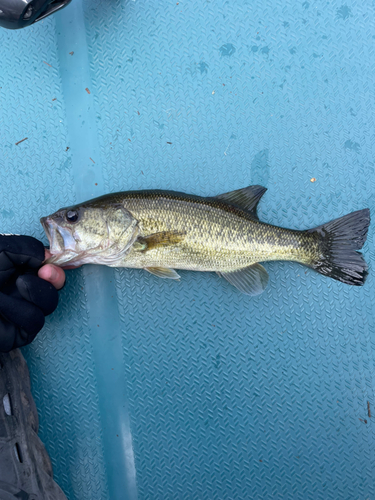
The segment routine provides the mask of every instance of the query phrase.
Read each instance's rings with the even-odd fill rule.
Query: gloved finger
[[[17,278],[16,283],[17,288],[22,298],[34,304],[42,311],[45,316],[51,314],[56,309],[58,302],[58,293],[55,287],[50,283],[34,275],[22,275]]]
[[[19,328],[17,329],[16,330],[16,335],[14,340],[13,349],[17,348],[22,347],[29,344],[33,341],[36,336],[38,332],[34,333],[29,333],[24,330],[25,329]]]
[[[24,329],[18,327],[14,324],[6,320],[0,316],[0,352],[8,352],[15,348],[22,347],[32,342],[38,332],[27,333]]]
[[[14,273],[15,271],[15,267],[13,263],[6,254],[5,252],[0,252],[0,287],[2,287],[10,278]]]
[[[21,235],[22,236],[14,235],[4,236],[6,235],[0,235],[0,256],[2,252],[7,256],[14,266],[26,266],[33,268],[39,268],[44,259],[45,251],[43,243],[33,237]]]
[[[12,297],[0,292],[0,314],[2,318],[22,329],[24,329],[27,335],[36,335],[44,325],[45,317],[41,309],[34,304],[26,300]]]

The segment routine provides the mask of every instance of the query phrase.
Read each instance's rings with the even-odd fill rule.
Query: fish
[[[263,186],[255,185],[211,197],[202,197],[173,191],[153,190],[130,191],[108,194],[83,203],[63,208],[40,220],[49,241],[51,257],[45,262],[61,266],[77,267],[86,264],[98,264],[113,267],[139,268],[161,278],[176,280],[181,278],[175,269],[217,273],[244,294],[254,296],[264,292],[270,277],[260,262],[275,261],[294,261],[313,269],[319,273],[349,285],[360,286],[364,284],[368,273],[368,267],[360,251],[365,242],[370,222],[370,211],[366,208],[349,214],[314,228],[305,230],[286,229],[260,221],[257,214],[257,206],[266,190]]]

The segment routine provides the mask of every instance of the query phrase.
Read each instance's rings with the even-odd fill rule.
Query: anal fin
[[[147,271],[152,274],[161,278],[168,279],[178,280],[180,277],[178,273],[173,269],[161,267],[146,267],[148,268],[143,268]]]
[[[248,267],[231,272],[219,272],[218,274],[224,278],[241,292],[245,294],[253,296],[261,294],[265,289],[268,283],[269,276],[266,270],[262,265],[256,263]]]

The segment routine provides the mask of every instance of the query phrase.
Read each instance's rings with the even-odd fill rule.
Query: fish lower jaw
[[[58,266],[62,266],[66,264],[69,265],[77,258],[78,254],[76,252],[68,251],[70,252],[65,251],[61,252],[57,251],[57,252],[52,249],[50,251],[52,255],[44,262],[47,264],[53,264]]]

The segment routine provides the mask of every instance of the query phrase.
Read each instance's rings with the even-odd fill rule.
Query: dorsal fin
[[[259,202],[261,198],[267,189],[259,185],[250,186],[226,193],[215,196],[215,198],[224,201],[229,204],[234,205],[250,213],[257,218],[256,210]]]

